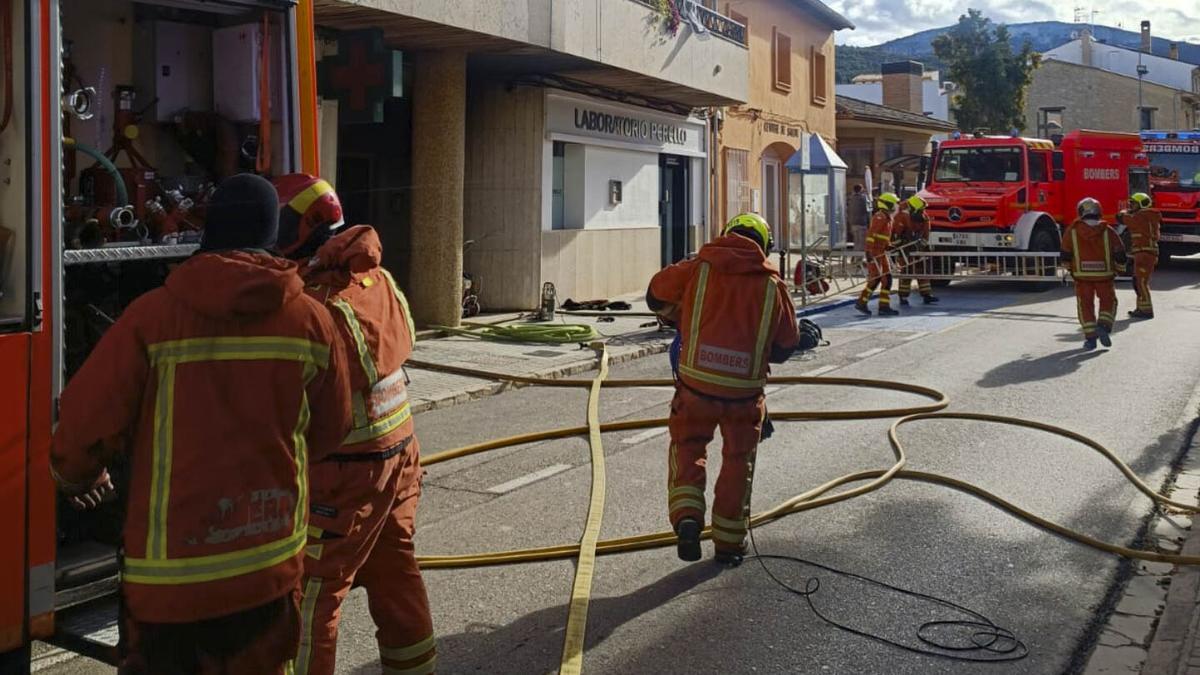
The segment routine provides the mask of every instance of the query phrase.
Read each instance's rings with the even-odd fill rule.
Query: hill
[[[864,73],[878,73],[880,63],[900,59],[911,59],[923,62],[930,69],[938,68],[930,44],[935,37],[952,29],[948,27],[927,30],[870,47],[837,46],[836,62],[837,82],[848,82],[856,75]],[[1027,39],[1036,51],[1046,51],[1074,39],[1085,25],[1062,22],[1048,21],[1008,24],[1014,48],[1018,49]],[[1137,49],[1140,44],[1140,36],[1138,32],[1104,26],[1093,26],[1093,35],[1098,41]],[[1200,66],[1200,45],[1180,42],[1180,59]],[[1171,40],[1160,37],[1153,37],[1152,52],[1157,55],[1167,57]]]

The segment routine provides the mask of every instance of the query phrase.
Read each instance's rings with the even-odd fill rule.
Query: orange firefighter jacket
[[[1124,247],[1117,232],[1108,224],[1102,221],[1095,227],[1078,218],[1067,229],[1063,236],[1062,251],[1070,258],[1070,268],[1073,278],[1083,280],[1110,280],[1114,278],[1118,268],[1116,259],[1124,257]]]
[[[766,381],[769,363],[785,361],[798,346],[799,338],[795,312],[786,284],[755,242],[739,235],[725,235],[702,247],[696,257],[664,268],[653,277],[647,295],[648,302],[655,311],[668,304],[678,307],[682,344],[678,375],[684,385],[703,394],[726,399],[741,399],[760,396]]]
[[[1159,210],[1143,208],[1133,212],[1122,212],[1122,222],[1129,230],[1131,237],[1131,248],[1130,253],[1139,253],[1144,252],[1158,254],[1158,247],[1161,225],[1161,215]]]
[[[922,215],[917,217],[905,209],[894,215],[892,229],[892,240],[896,243],[903,243],[916,240],[927,240],[930,233],[930,222]]]
[[[334,315],[346,347],[352,399],[353,423],[337,455],[380,453],[396,447],[412,435],[411,410],[403,365],[411,356],[415,342],[415,329],[407,301],[388,271],[380,266],[382,247],[377,232],[369,226],[355,226],[326,241],[302,271],[308,294],[326,305]]]
[[[893,218],[887,211],[877,210],[873,215],[866,236],[865,250],[868,254],[874,256],[882,255],[890,245],[893,231]]]
[[[308,465],[337,449],[348,428],[350,415],[348,377],[336,326],[323,306],[306,296],[295,264],[263,253],[230,252],[194,256],[171,273],[163,287],[149,292],[130,305],[65,388],[51,454],[52,469],[59,483],[78,490],[97,484],[115,453],[128,453],[131,467],[124,529],[123,594],[130,615],[143,622],[181,623],[222,616],[269,603],[299,587],[308,519]]]

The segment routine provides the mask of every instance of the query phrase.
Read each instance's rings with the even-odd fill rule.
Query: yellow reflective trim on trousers
[[[680,372],[698,380],[725,387],[744,389],[761,389],[765,384],[765,378],[747,379],[730,377],[717,375],[695,369],[686,365],[681,364],[679,368]]]
[[[410,341],[410,346],[415,347],[416,341],[416,333],[415,324],[409,304],[406,297],[400,289],[389,271],[381,267],[380,269],[395,297],[401,306],[405,316],[409,331]]]
[[[392,648],[379,646],[379,649],[381,657],[398,661],[409,661],[423,655],[432,649],[435,645],[435,637],[431,634],[430,636],[412,645],[406,647]]]
[[[681,365],[694,366],[702,315],[702,311],[709,271],[709,264],[705,262],[700,265],[699,276],[693,298],[693,305],[690,325],[687,357]]]
[[[301,615],[301,628],[299,646],[296,658],[294,662],[296,675],[307,675],[309,671],[313,646],[313,631],[315,611],[323,580],[319,578],[313,577],[308,580],[304,588],[300,611]]]
[[[433,659],[420,665],[411,668],[403,669],[382,665],[382,673],[385,675],[428,675],[435,672],[436,666],[436,654]]]
[[[691,498],[678,498],[670,500],[669,505],[669,509],[673,511],[688,508],[696,509],[702,513],[706,512],[706,504],[704,501]]]
[[[345,438],[342,445],[350,445],[367,441],[382,437],[400,427],[411,418],[411,402],[405,402],[402,406],[384,417],[374,421],[364,427],[355,428]]]
[[[770,334],[771,322],[774,314],[776,287],[772,278],[767,276],[766,285],[766,291],[761,318],[757,333],[752,368],[750,372],[751,376],[760,376],[763,368],[763,359],[767,340]]]
[[[174,585],[198,583],[223,579],[246,574],[271,567],[299,554],[306,544],[306,533],[302,531],[282,539],[255,547],[228,553],[190,558],[152,559],[125,558],[122,578],[122,582],[152,585]]]
[[[714,527],[726,530],[732,532],[746,532],[748,525],[748,519],[736,520],[729,519],[719,516],[714,513],[712,517],[712,523]]]
[[[735,533],[727,532],[717,528],[713,528],[712,533],[712,539],[726,543],[739,544],[745,540],[746,532]]]
[[[691,496],[698,497],[702,499],[705,497],[705,493],[703,489],[692,486],[680,486],[671,489],[669,495],[672,499],[679,496]]]
[[[372,387],[379,381],[373,357],[370,352],[360,323],[352,307],[346,301],[338,299],[330,303],[341,312],[354,340],[356,350],[361,364],[368,381],[368,387]]]
[[[150,363],[155,366],[165,362],[186,363],[202,361],[250,360],[278,360],[311,363],[321,368],[327,368],[329,359],[329,347],[306,339],[275,336],[192,338],[156,343],[148,346],[147,352]]]
[[[306,212],[317,199],[333,191],[332,187],[326,180],[317,180],[314,184],[299,193],[288,202],[287,206],[302,215]]]
[[[157,366],[158,377],[154,418],[151,468],[150,503],[146,548],[146,557],[152,559],[167,559],[167,538],[166,534],[173,446],[173,432],[175,364],[169,362]]]

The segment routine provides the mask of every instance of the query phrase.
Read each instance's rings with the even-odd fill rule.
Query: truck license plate
[[[1160,241],[1173,242],[1183,242],[1183,235],[1174,233],[1160,233]]]
[[[951,243],[958,246],[966,246],[970,244],[970,238],[967,233],[957,232],[953,232],[950,236]]]

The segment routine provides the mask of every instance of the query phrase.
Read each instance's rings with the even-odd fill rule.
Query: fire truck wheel
[[[1034,231],[1027,251],[1046,253],[1057,252],[1060,246],[1053,232],[1047,227],[1039,227]],[[1047,290],[1051,287],[1048,283],[1040,281],[1021,282],[1021,291],[1026,292],[1041,292]],[[1055,267],[1048,267],[1046,277],[1054,277],[1058,273]]]
[[[1161,247],[1158,256],[1157,267],[1162,268],[1171,264],[1172,256],[1168,250]]]

